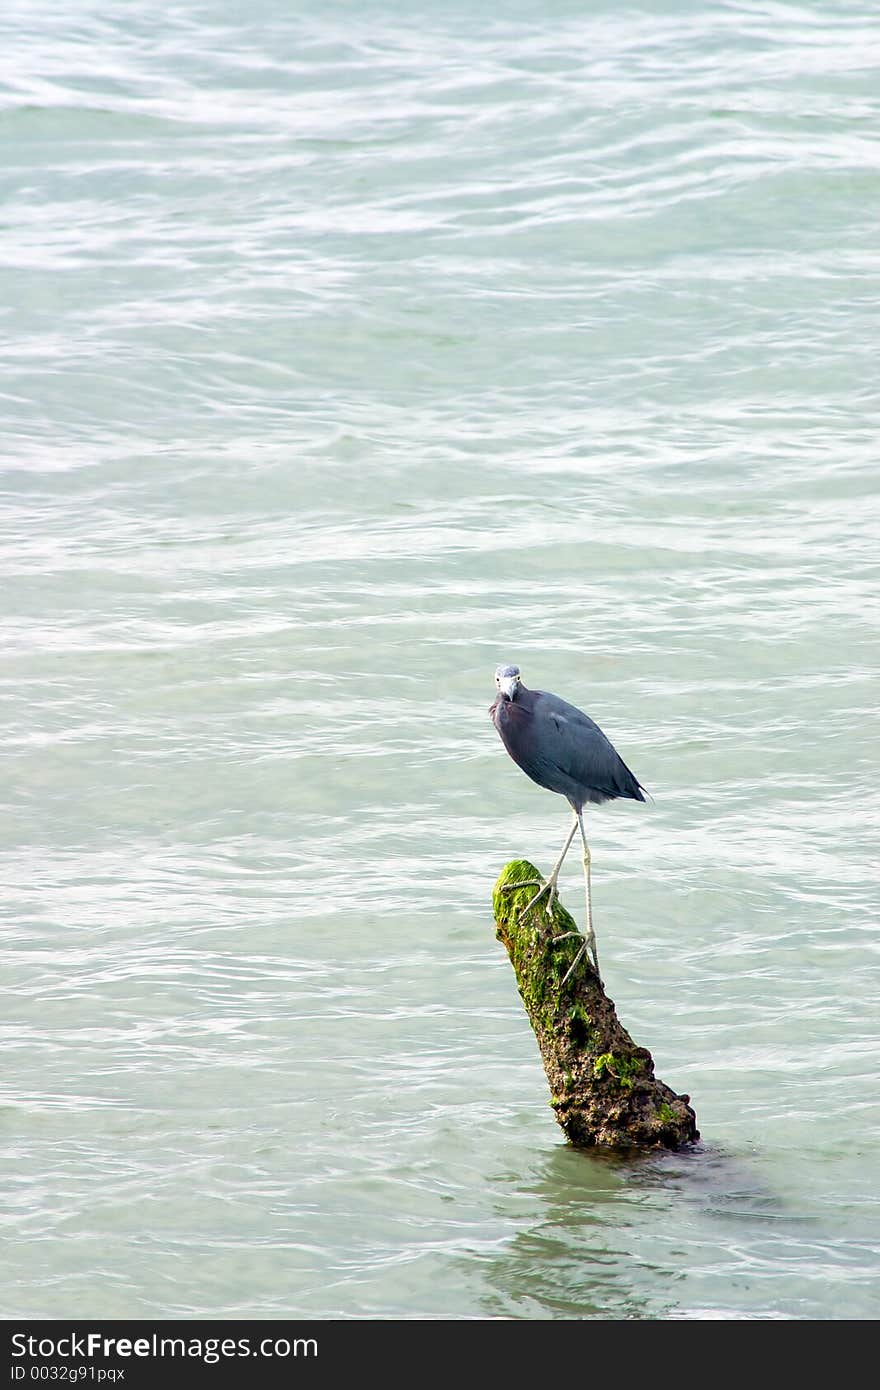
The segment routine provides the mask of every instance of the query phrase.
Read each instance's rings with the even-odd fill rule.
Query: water
[[[3,972],[4,1315],[45,1317],[872,1318],[878,1315],[877,855],[878,253],[878,29],[868,4],[503,4],[494,16],[457,3],[318,5],[9,0],[2,18],[2,218]],[[653,805],[611,804],[590,817],[597,933],[609,993],[664,1081],[693,1097],[704,1149],[635,1163],[592,1158],[566,1148],[490,911],[491,884],[507,859],[525,854],[548,869],[566,833],[565,803],[531,784],[507,758],[486,716],[499,659],[590,711],[654,795]],[[563,872],[563,900],[582,910],[575,859]]]

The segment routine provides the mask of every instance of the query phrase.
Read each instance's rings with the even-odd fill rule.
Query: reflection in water
[[[751,1224],[769,1220],[802,1223],[779,1194],[768,1190],[749,1160],[701,1145],[685,1152],[618,1155],[559,1147],[544,1155],[521,1192],[540,1201],[541,1216],[529,1229],[517,1233],[501,1256],[488,1262],[485,1316],[563,1318],[667,1318],[681,1315],[691,1283],[697,1289],[712,1282],[722,1249],[731,1242],[731,1230],[718,1221],[735,1222],[739,1239],[752,1238]],[[645,1242],[646,1208],[654,1209],[654,1241]],[[755,1308],[751,1316],[774,1316],[770,1309]]]

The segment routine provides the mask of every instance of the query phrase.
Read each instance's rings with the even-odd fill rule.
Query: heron
[[[583,810],[586,803],[599,804],[611,799],[624,798],[645,802],[645,791],[598,725],[581,710],[552,693],[526,688],[522,681],[518,665],[499,665],[494,673],[498,695],[488,711],[509,755],[535,783],[567,798],[575,815],[561,852],[547,880],[535,879],[508,885],[511,889],[538,884],[539,890],[522,911],[526,912],[547,894],[547,911],[551,912],[554,898],[558,898],[558,876],[578,828],[582,842],[586,900],[586,931],[582,945],[562,982],[563,986],[588,949],[596,975],[600,979],[596,940],[592,922],[590,867],[591,858],[584,827]],[[561,940],[581,933],[566,933]]]

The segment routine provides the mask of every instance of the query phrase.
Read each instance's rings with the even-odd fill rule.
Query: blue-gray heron
[[[540,887],[524,911],[548,893],[548,912],[558,894],[557,883],[561,866],[578,828],[582,839],[587,911],[585,941],[563,981],[563,985],[586,950],[590,950],[597,978],[599,971],[595,934],[592,923],[590,873],[590,853],[584,831],[583,808],[586,803],[601,803],[609,799],[628,798],[644,802],[643,788],[597,724],[583,712],[554,694],[525,688],[516,665],[500,665],[494,673],[498,694],[489,712],[508,753],[535,783],[566,797],[574,811],[574,821],[548,880],[525,880]]]

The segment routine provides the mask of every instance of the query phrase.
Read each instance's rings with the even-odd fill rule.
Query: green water
[[[0,18],[2,464],[3,1042],[0,1130],[7,1204],[0,1304],[5,1317],[876,1318],[878,1295],[877,881],[878,205],[880,27],[870,5],[519,5],[362,5],[13,3]],[[566,803],[530,783],[506,756],[486,714],[502,659],[598,719],[655,800],[605,806],[590,816],[595,922],[607,990],[664,1081],[692,1096],[705,1147],[627,1164],[572,1152],[554,1122],[537,1051],[491,920],[491,886],[505,861],[524,855],[549,870],[567,829]],[[581,871],[574,857],[562,874],[563,901],[582,913]]]

